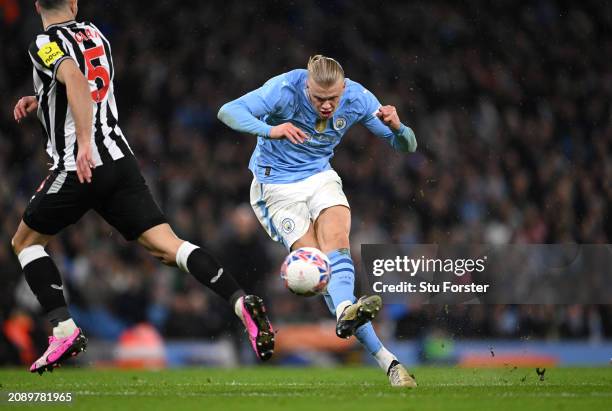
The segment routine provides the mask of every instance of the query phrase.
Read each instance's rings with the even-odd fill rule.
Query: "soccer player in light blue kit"
[[[415,387],[415,382],[393,354],[382,345],[370,322],[380,310],[382,302],[379,296],[362,297],[357,302],[354,296],[355,272],[349,249],[350,208],[342,189],[341,179],[328,162],[347,129],[359,122],[400,152],[415,152],[417,144],[413,131],[401,123],[394,107],[381,105],[374,95],[358,83],[344,77],[344,72],[337,60],[317,54],[309,60],[307,70],[297,69],[272,78],[260,88],[224,105],[218,113],[218,118],[232,129],[257,136],[257,145],[248,165],[254,176],[251,188],[251,204],[259,220],[272,239],[280,242],[290,250],[305,247],[315,247],[327,254],[331,263],[332,273],[325,300],[331,312],[337,315],[336,334],[342,338],[356,337],[374,357],[383,370],[387,372],[392,386]]]

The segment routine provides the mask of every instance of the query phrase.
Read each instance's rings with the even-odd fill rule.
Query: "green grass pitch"
[[[254,368],[222,369],[197,368],[155,371],[102,370],[61,368],[41,376],[20,369],[0,370],[0,390],[3,396],[0,408],[16,406],[7,402],[7,392],[71,392],[75,401],[68,408],[75,410],[116,410],[120,409],[177,411],[183,409],[268,411],[319,410],[339,411],[386,410],[494,410],[538,410],[612,410],[612,370],[605,368],[554,368],[546,370],[544,382],[540,380],[534,369],[508,368],[503,369],[419,368],[412,370],[420,387],[414,390],[390,388],[386,378],[378,369],[357,367],[321,368],[294,368],[252,367]],[[28,406],[48,408],[40,404]]]

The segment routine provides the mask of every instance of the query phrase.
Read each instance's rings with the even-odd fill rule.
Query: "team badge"
[[[343,129],[344,128],[345,128],[347,123],[345,118],[341,117],[339,117],[335,119],[334,125],[334,129],[338,131]]]
[[[281,224],[282,228],[286,235],[294,231],[295,227],[295,225],[294,221],[290,218],[285,218],[282,222]]]
[[[44,45],[39,49],[37,53],[47,67],[49,67],[65,54],[63,52],[55,41]]]

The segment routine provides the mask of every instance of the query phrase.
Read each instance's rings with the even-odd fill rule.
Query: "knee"
[[[31,229],[22,222],[21,222],[11,240],[11,246],[14,253],[18,256],[27,248],[33,246],[40,246],[44,248],[47,244],[50,238],[50,236],[35,231]]]
[[[150,245],[146,247],[147,251],[154,257],[164,264],[170,266],[174,266],[176,258],[176,252],[172,252],[172,248],[168,246]]]
[[[17,242],[17,240],[15,236],[13,236],[11,240],[11,247],[16,256],[17,255],[18,255],[21,250],[19,250],[19,246]]]
[[[148,230],[139,237],[138,241],[151,255],[159,260],[164,264],[171,266],[176,265],[176,255],[179,247],[183,241],[176,236],[168,224],[162,224]]]
[[[335,231],[321,236],[319,239],[320,248],[323,252],[328,253],[331,251],[342,248],[349,248],[349,238],[348,233],[340,231]]]
[[[158,251],[152,254],[164,264],[170,266],[175,266],[176,264],[175,259],[175,255],[174,255],[166,250],[161,250],[163,251]]]
[[[28,244],[24,237],[17,235],[19,234],[16,234],[12,237],[11,242],[11,246],[13,250],[13,251],[17,256],[26,248],[33,244]]]
[[[25,250],[30,250],[29,254],[33,253],[37,255],[41,253],[46,254],[44,247],[46,246],[46,242],[42,241],[35,241],[37,240],[26,236],[20,236],[16,233],[11,240],[11,245],[14,253],[19,259],[22,264],[21,254]]]

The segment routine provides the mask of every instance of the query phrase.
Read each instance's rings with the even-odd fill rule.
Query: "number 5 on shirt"
[[[83,52],[83,54],[88,68],[87,77],[89,81],[93,81],[97,78],[101,79],[102,83],[102,87],[91,92],[93,101],[97,103],[101,102],[106,97],[110,82],[110,78],[108,70],[103,65],[93,66],[92,60],[104,56],[104,49],[102,45],[88,49]]]

